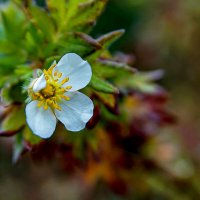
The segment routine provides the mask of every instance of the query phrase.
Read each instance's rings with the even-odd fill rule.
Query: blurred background
[[[123,1],[119,0],[110,0],[104,12],[97,23],[91,35],[97,37],[112,30],[121,29],[125,29],[126,31],[123,37],[114,44],[111,48],[112,53],[119,56],[119,52],[123,52],[130,56],[133,66],[142,71],[158,69],[164,70],[164,76],[158,83],[168,91],[169,99],[167,105],[168,110],[176,117],[176,123],[163,129],[151,139],[146,142],[142,148],[143,156],[147,159],[144,163],[137,159],[133,165],[130,178],[132,181],[128,182],[129,192],[127,195],[123,181],[118,180],[109,187],[102,184],[100,180],[97,185],[93,184],[102,172],[98,167],[92,169],[87,175],[90,180],[90,184],[86,184],[80,177],[83,176],[81,170],[71,175],[63,173],[64,169],[60,169],[57,165],[59,158],[46,161],[42,156],[39,163],[26,154],[17,164],[12,165],[11,160],[12,151],[11,146],[6,153],[3,145],[0,146],[0,199],[16,200],[25,199],[73,200],[86,199],[105,199],[120,200],[124,199],[149,200],[196,200],[200,199],[200,108],[199,104],[200,100],[199,84],[200,76],[200,4],[198,0],[191,0],[187,1],[183,0],[127,0]],[[111,176],[113,170],[104,172],[106,177]],[[7,139],[1,138],[1,144],[6,143]],[[42,5],[42,0],[37,2]],[[69,159],[69,162],[76,162]],[[54,149],[52,145],[49,149]],[[96,172],[96,175],[90,175]]]

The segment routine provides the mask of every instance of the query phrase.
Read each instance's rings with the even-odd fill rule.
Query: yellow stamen
[[[63,94],[62,98],[67,101],[71,100],[70,99],[70,97],[68,96],[64,96]]]
[[[57,104],[52,105],[54,106],[54,108],[61,111],[62,110],[60,106]]]
[[[51,104],[51,100],[49,99],[47,99],[46,102],[46,104]]]
[[[38,92],[34,92],[33,90],[33,86],[30,87],[28,92],[32,99],[32,100],[36,100],[39,101],[37,105],[38,107],[42,107],[45,109],[43,110],[48,110],[49,108],[53,110],[60,110],[61,112],[61,107],[59,106],[59,102],[63,100],[68,101],[70,100],[70,97],[66,95],[66,92],[72,88],[72,86],[69,86],[63,87],[64,84],[69,81],[69,78],[68,77],[64,78],[61,80],[59,79],[64,75],[56,69],[55,71],[54,69],[56,65],[57,64],[53,64],[48,70],[44,70],[45,79],[46,81],[46,87]]]
[[[72,87],[73,86],[69,86],[65,87],[66,90],[70,90]]]
[[[62,77],[62,73],[59,73],[58,76],[58,78],[61,78]]]
[[[48,109],[48,105],[46,103],[44,106],[44,110],[47,110]]]
[[[62,85],[69,81],[69,78],[67,77],[63,79],[61,83]]]
[[[51,75],[52,75],[52,72],[56,65],[57,64],[52,64],[50,68],[48,70],[48,74]]]
[[[62,93],[66,92],[65,88],[61,88],[60,91],[60,93]]]
[[[38,102],[37,106],[40,107],[44,104],[43,103],[41,100],[40,102]]]
[[[58,71],[55,71],[54,74],[54,76],[57,76],[58,75]]]
[[[53,100],[51,101],[56,101],[56,97],[55,96],[51,98]]]
[[[45,80],[48,81],[49,79],[49,78],[46,74],[45,76]]]

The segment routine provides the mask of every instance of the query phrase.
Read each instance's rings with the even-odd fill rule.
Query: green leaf
[[[35,28],[31,23],[29,26],[28,32],[27,30],[25,37],[26,45],[26,47],[25,45],[27,52],[28,50],[29,56],[29,57],[33,58],[35,57],[39,57],[41,50],[42,49],[40,49],[38,44],[42,42],[41,37]]]
[[[1,67],[0,69],[0,73],[4,73],[5,74],[12,71],[13,69],[16,65],[24,63],[26,59],[26,54],[23,53],[25,52],[20,51],[20,49],[17,51],[13,51],[9,53],[1,53],[0,51],[0,65],[5,67]]]
[[[31,19],[34,25],[41,31],[45,38],[45,40],[47,40],[51,41],[53,38],[55,34],[56,28],[55,30],[55,25],[52,20],[50,16],[50,15],[46,14],[48,13],[46,12],[40,8],[35,6],[33,6],[29,8],[29,10],[31,15]]]
[[[95,91],[95,95],[97,95],[97,96],[101,101],[102,103],[103,101],[103,104],[109,107],[114,109],[116,107],[117,103],[117,99],[116,96],[118,95],[112,94],[111,94],[100,92]]]
[[[48,57],[53,55],[54,53],[58,48],[58,45],[56,50],[56,44],[51,43],[46,41],[45,37],[41,34],[41,32],[35,29],[33,32],[29,30],[26,35],[26,39],[25,37],[26,43],[26,48],[28,52],[29,56],[29,58],[28,59],[34,62],[38,61],[39,62],[43,61],[44,60]]]
[[[121,78],[125,78],[125,76],[128,76],[135,73],[136,71],[136,69],[127,65],[127,64],[114,61],[106,59],[98,59],[93,65],[93,69],[95,73],[105,78],[114,78],[112,79]]]
[[[75,11],[74,16],[71,17],[72,19],[71,23],[67,25],[69,25],[69,29],[75,31],[79,31],[86,32],[86,33],[90,32],[92,27],[96,24],[96,20],[97,18],[102,12],[107,2],[107,0],[84,0],[80,1],[81,3],[78,4],[76,12]]]
[[[47,0],[46,2],[48,6],[48,8],[54,20],[58,26],[58,27],[62,26],[62,24],[64,21],[66,16],[67,10],[66,4],[66,0],[59,0],[59,2],[58,4],[58,0]]]
[[[25,118],[24,107],[22,106],[14,106],[10,112],[8,114],[2,123],[2,130],[7,131],[19,130],[20,129],[24,126],[26,122]]]
[[[124,29],[120,29],[120,30],[113,31],[102,36],[97,39],[97,42],[103,46],[104,48],[108,48],[109,46],[123,35],[125,31]]]
[[[29,65],[25,64],[21,64],[23,65],[17,65],[14,71],[14,74],[18,77],[19,77],[20,80],[25,80],[29,78],[30,78],[30,77],[32,74],[32,70]]]
[[[27,53],[24,47],[24,41],[25,33],[27,26],[27,24],[24,13],[15,5],[12,3],[7,3],[5,7],[1,7],[0,10],[0,23],[1,21],[0,30],[1,34],[0,35],[0,65],[2,66],[0,69],[0,74],[3,75],[10,73],[17,64],[21,64],[24,63],[27,57]]]
[[[38,60],[43,59],[48,55],[45,54],[47,54],[51,45],[46,39],[47,38],[40,29],[36,27],[33,23],[34,22],[30,22],[28,29],[25,36],[25,47],[28,52],[29,56],[29,60],[34,60],[34,61]]]
[[[93,39],[89,36],[83,33],[76,32],[74,33],[70,33],[66,34],[66,38],[63,38],[65,39],[59,41],[56,45],[57,45],[57,51],[62,55],[66,53],[73,52],[78,54],[82,57],[86,57],[85,56],[94,52],[98,49],[101,48],[98,43],[96,43],[94,39]]]
[[[12,42],[16,42],[16,44],[22,43],[24,41],[20,40],[24,34],[24,33],[26,26],[26,21],[25,17],[23,13],[18,7],[11,3],[10,3],[3,9],[1,9],[1,19],[4,26],[4,29],[5,37],[11,41]]]
[[[57,0],[47,0],[47,4],[49,9],[58,25],[58,30],[59,28],[60,32],[67,31],[71,32],[76,31],[81,31],[87,33],[91,30],[91,28],[96,22],[97,17],[100,15],[104,8],[107,2],[107,0],[68,0],[67,2],[63,0],[59,1],[59,4]]]
[[[87,34],[80,32],[75,32],[75,36],[76,36],[82,40],[82,41],[86,42],[86,44],[92,47],[97,50],[102,48],[102,46],[96,41],[98,40],[96,40]]]
[[[93,74],[92,77],[90,84],[91,87],[96,90],[101,92],[108,93],[117,93],[119,92],[117,88],[113,85],[109,83],[103,79]]]
[[[158,90],[162,88],[158,86],[154,81],[162,77],[163,73],[163,71],[161,70],[156,70],[152,72],[140,72],[136,73],[132,76],[127,76],[127,78],[125,79],[118,79],[114,82],[120,87],[125,88],[131,88],[147,93],[154,93],[158,91]]]
[[[96,43],[98,43],[101,47],[101,48],[92,54],[87,57],[87,59],[93,62],[94,62],[100,57],[104,57],[104,60],[106,57],[106,59],[111,57],[111,56],[108,50],[107,49],[108,47],[120,37],[123,35],[124,31],[125,30],[116,30],[118,31],[114,31],[106,34],[96,39]]]

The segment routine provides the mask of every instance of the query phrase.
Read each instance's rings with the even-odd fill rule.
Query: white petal
[[[83,88],[90,82],[92,74],[91,67],[88,62],[84,60],[78,55],[74,53],[67,53],[69,54],[65,54],[60,60],[57,65],[54,69],[54,71],[57,70],[63,74],[63,75],[61,78],[61,80],[66,77],[69,77],[69,81],[64,85],[64,87],[68,86],[72,86],[72,90],[71,88],[70,91],[76,91],[82,88]]]
[[[86,127],[85,126],[85,125],[89,120],[92,117],[93,113],[94,106],[92,101],[90,98],[83,94],[79,92],[67,92],[66,95],[70,97],[70,100],[68,101],[64,101],[64,100],[58,105],[60,106],[62,110],[61,111],[57,110],[55,112],[56,117],[65,125],[66,129],[70,130],[71,131],[79,131]]]
[[[42,74],[34,83],[33,87],[33,91],[36,92],[37,92],[45,88],[46,86],[46,82],[44,74]]]
[[[49,110],[44,110],[43,106],[39,108],[37,105],[38,103],[38,101],[31,101],[26,107],[26,114],[27,122],[30,128],[33,132],[35,134],[41,137],[42,138],[46,138],[50,137],[53,133],[55,129],[56,125],[56,118],[50,108],[47,109]]]

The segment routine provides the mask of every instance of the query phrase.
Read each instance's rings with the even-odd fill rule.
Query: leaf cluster
[[[102,12],[108,0],[58,0],[46,0],[45,5],[41,7],[31,1],[13,0],[0,7],[0,84],[2,100],[12,108],[7,116],[2,121],[1,129],[4,136],[6,132],[13,133],[20,131],[29,142],[36,143],[41,140],[31,137],[31,133],[26,124],[23,110],[27,98],[26,87],[35,73],[37,69],[41,69],[48,68],[54,60],[58,61],[64,54],[71,52],[76,53],[89,62],[92,68],[93,75],[90,84],[85,90],[88,95],[97,97],[99,101],[112,110],[116,108],[118,94],[122,91],[130,89],[134,89],[152,93],[157,87],[151,83],[153,78],[147,74],[137,73],[135,69],[124,62],[117,60],[110,54],[109,49],[110,45],[123,35],[124,30],[119,30],[108,33],[98,38],[91,37],[90,33],[98,18]],[[14,120],[20,118],[20,123]]]

